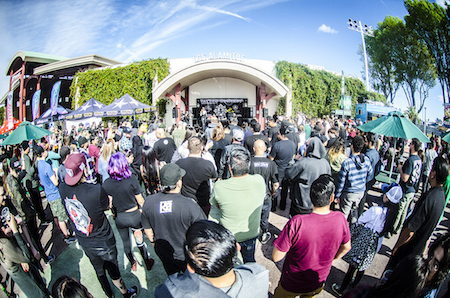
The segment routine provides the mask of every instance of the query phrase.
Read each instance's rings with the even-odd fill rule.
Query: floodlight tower
[[[356,31],[361,33],[362,40],[364,53],[365,63],[366,86],[368,92],[370,88],[369,84],[368,67],[368,62],[366,50],[365,39],[365,35],[373,37],[373,30],[372,26],[367,26],[366,23],[363,27],[360,20],[358,23],[356,20],[349,19],[348,23],[349,25],[349,29]]]

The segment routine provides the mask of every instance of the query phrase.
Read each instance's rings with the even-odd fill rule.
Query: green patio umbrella
[[[395,139],[394,148],[396,148],[397,138],[410,139],[416,138],[423,142],[430,142],[429,138],[415,125],[406,117],[400,112],[395,111],[391,112],[387,115],[372,121],[366,123],[357,127],[362,131],[375,133],[396,138]],[[390,178],[392,174],[393,168],[393,162],[391,162],[391,167],[389,177]]]
[[[13,131],[11,133],[2,143],[2,145],[9,145],[18,144],[24,141],[39,139],[52,133],[51,131],[32,125],[29,121],[24,121]]]
[[[450,133],[447,133],[443,136],[442,136],[441,140],[446,142],[449,143],[450,143]]]
[[[0,134],[0,140],[3,139],[7,138],[8,135],[4,134]]]

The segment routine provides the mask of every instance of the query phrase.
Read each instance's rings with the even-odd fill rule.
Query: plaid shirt
[[[125,136],[124,136],[120,139],[119,143],[119,147],[120,151],[126,151],[132,149],[132,143],[130,139]]]
[[[82,148],[79,148],[79,151],[85,156],[87,165],[86,169],[88,174],[86,178],[87,179],[87,183],[95,184],[97,183],[96,179],[95,168],[94,158],[91,157],[86,149]]]

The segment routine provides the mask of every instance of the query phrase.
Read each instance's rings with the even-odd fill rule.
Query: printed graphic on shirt
[[[415,160],[417,161],[414,161],[412,174],[411,177],[411,183],[415,184],[418,180],[419,181],[421,170],[421,161],[419,160]]]
[[[87,236],[89,236],[93,229],[93,225],[91,224],[91,220],[89,216],[87,211],[81,202],[77,200],[76,196],[74,194],[73,199],[65,198],[65,206],[71,219],[75,225],[76,229],[81,232]]]
[[[172,211],[172,200],[168,201],[164,201],[160,202],[160,214],[169,213],[173,212]]]
[[[255,162],[254,165],[255,168],[267,168],[269,167],[269,163],[267,162]]]

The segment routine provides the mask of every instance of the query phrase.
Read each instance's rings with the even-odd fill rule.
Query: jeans
[[[244,263],[253,262],[255,262],[255,251],[256,241],[256,237],[251,239],[240,242],[239,243],[241,247],[241,253]]]
[[[269,221],[268,223],[269,215],[271,210],[272,204],[272,199],[271,195],[267,194],[264,200],[261,212],[261,219],[260,226],[262,231],[264,232],[268,230],[269,226]]]
[[[364,195],[364,192],[357,193],[353,193],[343,192],[340,198],[340,209],[341,211],[348,220],[350,224],[357,222],[358,217],[357,213],[357,209],[359,204],[361,200]]]

